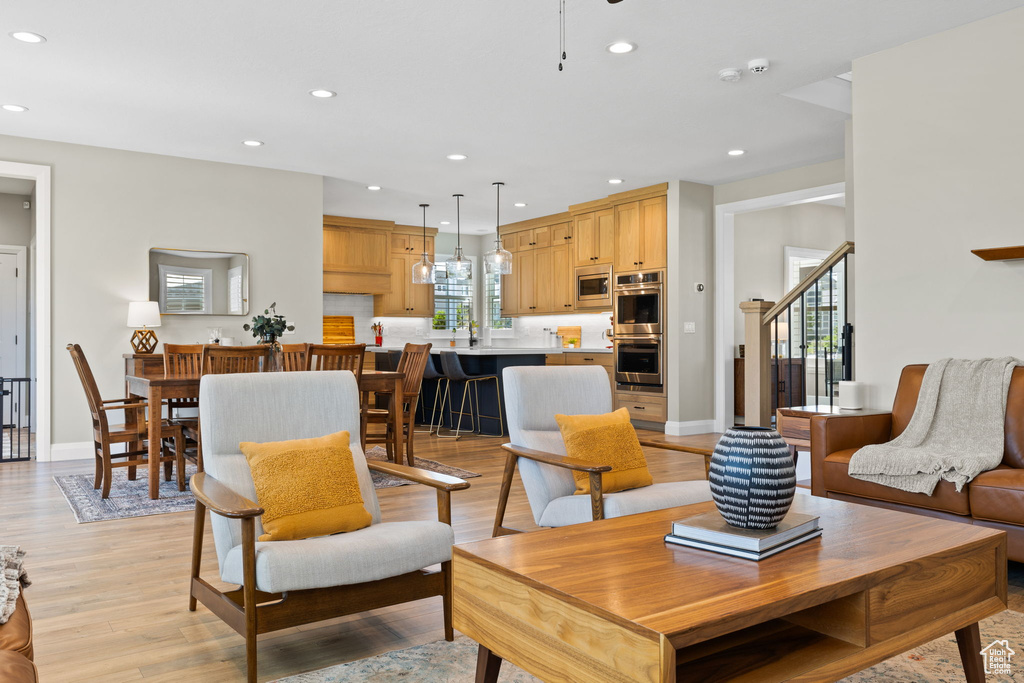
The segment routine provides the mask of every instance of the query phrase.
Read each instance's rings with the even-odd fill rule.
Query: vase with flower
[[[287,331],[294,331],[294,325],[289,325],[285,316],[276,313],[276,301],[261,315],[253,316],[251,324],[247,323],[242,326],[245,331],[251,331],[258,344],[269,346],[270,352],[269,369],[275,370],[280,368],[280,356],[281,346],[277,339]]]

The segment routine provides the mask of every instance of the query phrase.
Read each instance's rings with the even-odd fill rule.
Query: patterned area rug
[[[451,643],[442,640],[316,671],[280,679],[275,683],[383,683],[397,681],[408,683],[461,683],[474,680],[477,644],[463,635]],[[842,683],[863,683],[884,681],[890,683],[962,683],[964,676],[954,635],[950,634],[844,679]],[[1024,614],[1006,611],[981,623],[981,639],[983,647],[996,640],[1006,640],[1014,652],[1021,653],[1024,646]],[[507,663],[502,664],[499,680],[503,683],[535,683],[540,680]],[[1019,665],[1012,660],[1010,675],[990,677],[989,680],[1024,680],[1024,661]]]
[[[464,479],[480,477],[480,474],[424,458],[414,457],[415,467],[438,473],[458,477]],[[388,488],[409,485],[415,483],[389,474],[370,471],[376,489]],[[366,452],[367,460],[383,462],[388,462],[386,449],[380,446],[375,446]]]
[[[194,498],[188,487],[188,480],[196,471],[195,465],[187,464],[186,469],[186,490],[179,493],[174,475],[171,481],[165,482],[161,471],[159,498],[152,501],[148,496],[148,483],[146,473],[141,467],[136,480],[130,481],[127,477],[127,468],[118,468],[113,471],[113,477],[109,498],[101,499],[101,490],[93,488],[93,474],[83,474],[55,476],[54,480],[70,506],[78,523],[83,523],[187,511],[194,510]]]
[[[152,501],[148,496],[148,485],[145,471],[140,471],[135,481],[128,480],[126,468],[114,469],[110,495],[106,500],[101,498],[100,491],[93,488],[93,474],[55,476],[54,480],[70,506],[78,523],[83,523],[187,511],[194,510],[194,498],[187,484],[185,492],[179,492],[175,481],[165,482],[161,473],[160,498]],[[480,477],[479,474],[423,458],[416,458],[416,467],[462,478]],[[371,472],[375,488],[380,489],[407,485],[414,483],[388,474]],[[381,447],[373,447],[367,453],[368,460],[387,461],[386,450]],[[186,468],[186,482],[196,471],[195,465],[188,464]]]

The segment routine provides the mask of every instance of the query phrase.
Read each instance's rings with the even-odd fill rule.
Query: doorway
[[[24,430],[35,437],[31,455],[42,462],[50,460],[51,389],[50,356],[50,302],[51,172],[49,166],[0,160],[0,188],[11,184],[18,188],[28,206],[24,210],[29,214],[30,238],[5,248],[6,240],[0,239],[0,329],[0,376],[22,380],[18,382],[4,382],[3,389],[10,392],[4,399],[1,423],[8,425],[22,423],[18,430],[8,429],[4,432],[23,434]],[[14,297],[7,292],[12,259],[14,270]],[[14,449],[5,438],[5,451]],[[28,450],[29,445],[22,442],[22,453]]]

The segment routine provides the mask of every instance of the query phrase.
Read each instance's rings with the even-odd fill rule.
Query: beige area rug
[[[438,641],[320,670],[279,679],[278,683],[387,683],[398,681],[405,683],[463,683],[474,680],[477,644],[461,635],[455,642]],[[843,679],[843,683],[964,683],[964,675],[954,635],[950,634]],[[997,640],[1006,640],[1011,650],[1020,654],[1020,665],[1012,657],[1010,675],[989,675],[988,681],[1024,680],[1024,613],[1005,611],[980,623],[983,647]],[[505,662],[498,680],[504,683],[536,683],[538,679]]]
[[[99,490],[93,488],[93,474],[82,474],[55,476],[54,481],[67,501],[78,523],[104,521],[143,516],[190,511],[194,509],[194,497],[186,484],[186,491],[179,492],[175,481],[165,482],[161,471],[159,499],[153,500],[148,497],[148,482],[145,471],[140,471],[135,481],[128,480],[126,468],[116,468],[113,474],[110,496],[102,500]],[[423,458],[416,458],[416,467],[462,478],[479,478],[479,474]],[[379,489],[409,485],[415,483],[387,474],[371,472],[375,488]],[[373,447],[367,453],[367,460],[387,461],[386,450],[381,447]],[[188,464],[186,468],[186,483],[196,470],[194,465]]]

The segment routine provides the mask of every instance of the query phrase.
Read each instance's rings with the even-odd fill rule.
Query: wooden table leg
[[[503,660],[484,646],[480,645],[478,651],[478,657],[475,682],[478,683],[496,683],[502,661]]]
[[[955,631],[956,639],[964,670],[967,683],[984,683],[985,679],[984,666],[981,650],[980,632],[977,622],[964,628]]]
[[[162,422],[162,388],[154,383],[150,385],[148,395],[148,440],[148,490],[150,499],[159,499],[159,492]]]
[[[396,464],[403,464],[403,448],[404,444],[403,427],[403,378],[396,378],[394,381],[394,386],[390,404],[392,413],[391,418],[393,432],[395,436],[393,450]]]

